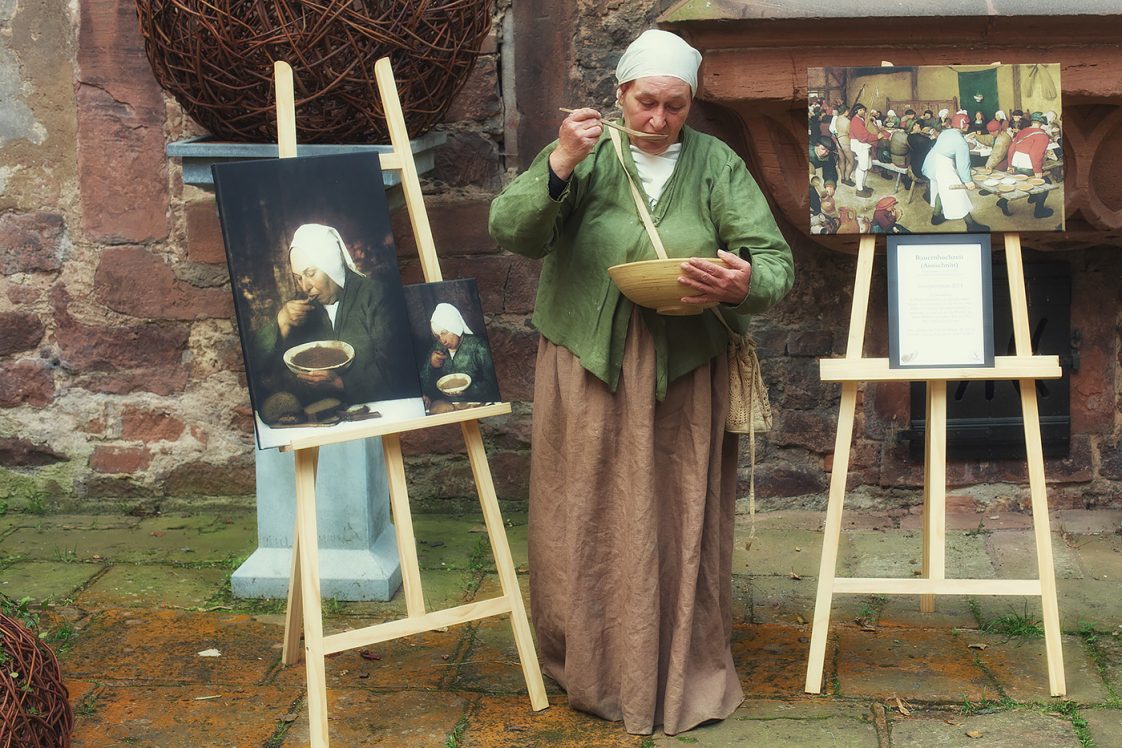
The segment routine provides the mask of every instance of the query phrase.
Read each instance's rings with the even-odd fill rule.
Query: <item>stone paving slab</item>
[[[841,696],[885,700],[895,695],[907,701],[919,701],[939,703],[961,703],[965,699],[976,701],[1001,696],[997,688],[975,662],[971,651],[959,645],[954,634],[945,630],[927,629],[880,628],[875,631],[864,631],[854,627],[838,627],[837,677]]]
[[[964,716],[949,713],[931,716],[921,711],[906,717],[896,716],[889,720],[892,747],[897,748],[946,748],[997,746],[1008,748],[1022,748],[1026,746],[1046,746],[1050,748],[1078,748],[1081,743],[1070,720],[1060,715],[1053,715],[1034,710],[1018,709],[999,713]],[[966,733],[977,733],[977,738]]]
[[[1076,631],[1085,624],[1092,623],[1101,628],[1109,628],[1122,622],[1122,579],[1105,581],[1085,579],[1057,579],[1057,593],[1061,624],[1061,628],[1066,631]],[[1039,602],[1037,598],[1035,608],[1039,611]]]
[[[448,745],[448,740],[471,703],[462,695],[445,692],[405,691],[385,693],[354,689],[337,689],[328,692],[328,726],[331,745],[344,747],[383,746],[396,748],[432,746],[436,748]],[[303,746],[309,744],[309,726],[306,706],[301,705],[298,717],[284,736],[284,746]]]
[[[800,627],[765,624],[761,625],[738,625],[734,627],[732,642],[733,659],[746,695],[750,698],[770,697],[781,698],[799,697],[803,695],[809,654],[810,626]]]
[[[262,746],[275,732],[277,719],[289,711],[298,693],[275,687],[215,687],[194,684],[186,686],[147,686],[143,689],[109,686],[99,688],[93,698],[87,698],[76,717],[72,745],[76,748],[100,748],[123,745],[150,748],[199,748],[203,746]]]
[[[749,578],[751,623],[804,624],[813,621],[817,590],[817,578],[804,576],[797,580],[786,577],[753,577]],[[852,622],[867,605],[865,595],[834,595],[830,619],[832,624],[840,622]]]
[[[426,632],[339,653],[327,658],[327,680],[329,688],[358,688],[384,690],[435,690],[447,688],[453,679],[464,648],[463,639],[471,634],[467,624],[440,631]]]
[[[994,557],[996,568],[996,576],[1003,578],[1037,578],[1037,558],[1035,536],[1031,531],[994,533],[989,544]],[[1053,533],[1052,538],[1053,562],[1056,579],[1080,579],[1084,576],[1072,550],[1061,538]]]
[[[945,524],[948,531],[995,531],[1015,529],[1031,529],[1033,525],[1032,515],[1023,513],[1004,511],[993,511],[979,512],[975,511],[955,512],[947,512]],[[901,519],[900,524],[901,529],[922,531],[923,526],[922,506]]]
[[[826,518],[826,511],[794,510],[777,510],[770,512],[757,511],[755,522],[758,529],[797,529],[821,532]],[[842,518],[842,532],[854,530],[883,530],[897,527],[901,516],[891,514],[844,511]],[[752,519],[748,512],[738,513],[736,520],[737,535],[746,534],[750,531]]]
[[[462,659],[459,663],[451,688],[460,691],[475,691],[492,694],[526,695],[527,688],[508,615],[499,617],[481,620],[473,628]],[[555,682],[546,677],[547,691],[551,694],[561,694]]]
[[[468,570],[474,556],[482,543],[482,552],[488,556],[488,565],[490,552],[485,532],[479,531],[483,528],[482,517],[477,515],[459,515],[455,516],[424,514],[415,514],[413,518],[413,527],[417,545],[418,559],[422,569],[445,570]]]
[[[1089,534],[1117,534],[1122,526],[1122,509],[1073,509],[1060,511],[1053,525],[1053,529],[1076,535]]]
[[[917,531],[890,531],[882,533],[851,533],[846,575],[861,577],[916,577],[922,569],[922,535]],[[945,560],[946,576],[954,578],[991,578],[994,574],[994,567],[986,549],[986,536],[982,534],[961,532],[947,532],[945,540]]]
[[[959,639],[963,646],[984,645],[984,649],[973,649],[975,657],[995,679],[1007,696],[1022,703],[1054,701],[1050,694],[1045,643],[1044,639],[1009,639],[996,634],[972,631],[960,633]],[[1083,705],[1104,703],[1109,697],[1109,693],[1095,664],[1089,657],[1080,637],[1072,635],[1061,636],[1067,694],[1063,698]]]
[[[802,576],[817,575],[819,571],[823,534],[815,531],[795,529],[758,529],[756,536],[751,542],[751,547],[746,550],[747,536],[738,539],[733,548],[732,566],[734,574],[747,574],[753,576],[779,576],[786,577],[792,572]],[[842,549],[846,547],[849,536],[842,536]]]
[[[216,568],[200,569],[151,565],[116,565],[111,568],[78,596],[75,603],[87,609],[158,607],[173,608],[200,608],[219,591],[229,574],[227,570]]]
[[[705,748],[725,748],[729,746],[790,746],[794,747],[841,746],[848,748],[877,748],[879,741],[869,708],[866,704],[828,703],[807,698],[799,701],[747,700],[727,720],[697,728],[677,737],[658,735],[652,741],[657,748],[668,748],[672,746],[695,745]]]
[[[884,626],[931,628],[951,631],[957,628],[975,628],[977,622],[970,604],[970,597],[958,595],[943,595],[935,597],[935,612],[925,613],[920,611],[920,597],[916,595],[889,595],[884,597],[884,602],[880,610],[879,625]]]
[[[0,593],[16,600],[28,597],[37,602],[52,600],[60,601],[70,598],[72,594],[104,570],[103,566],[96,564],[85,564],[49,561],[26,561],[15,563],[0,570]]]
[[[1079,715],[1087,721],[1087,729],[1094,742],[1095,748],[1122,748],[1122,710],[1116,707],[1109,708],[1082,709]]]
[[[134,563],[158,561],[162,563],[193,563],[222,562],[248,555],[255,547],[254,519],[238,512],[225,519],[212,516],[188,517],[163,517],[145,520],[134,526],[100,526],[86,530],[75,527],[45,524],[37,527],[20,527],[4,539],[5,554],[47,560],[108,561]]]
[[[468,722],[457,743],[457,748],[589,748],[642,748],[647,741],[644,737],[627,734],[621,723],[614,723],[570,709],[564,697],[550,696],[550,708],[537,712],[532,711],[527,697],[503,696],[478,696],[468,718]]]
[[[74,647],[59,659],[66,678],[120,682],[141,682],[152,685],[208,684],[212,686],[245,686],[263,682],[279,661],[282,633],[248,615],[207,613],[170,610],[114,611],[97,614],[79,628]],[[197,653],[216,648],[221,656],[204,658]]]
[[[1088,578],[1101,581],[1113,581],[1122,584],[1122,536],[1115,534],[1071,536],[1068,540],[1069,545],[1077,552],[1079,566]]]
[[[1096,636],[1094,645],[1103,668],[1105,680],[1116,696],[1122,697],[1122,636],[1115,636],[1114,633],[1122,632],[1122,625],[1117,625],[1110,634]]]

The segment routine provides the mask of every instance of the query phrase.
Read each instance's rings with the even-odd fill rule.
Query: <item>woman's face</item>
[[[692,101],[692,93],[688,83],[674,76],[656,76],[642,78],[623,84],[617,92],[625,123],[630,128],[644,132],[663,134],[665,139],[633,139],[632,144],[648,154],[658,155],[666,151],[669,146],[677,142],[689,112]]]
[[[457,350],[460,340],[460,336],[446,330],[443,330],[436,334],[436,337],[441,346],[449,350]]]
[[[325,273],[314,266],[310,266],[301,273],[295,274],[298,289],[307,296],[309,300],[323,305],[335,303],[342,288],[337,284]]]

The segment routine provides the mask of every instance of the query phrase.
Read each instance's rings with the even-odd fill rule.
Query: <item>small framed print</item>
[[[958,235],[896,235],[887,237],[889,312],[889,368],[994,367],[991,248],[989,234],[962,234]]]

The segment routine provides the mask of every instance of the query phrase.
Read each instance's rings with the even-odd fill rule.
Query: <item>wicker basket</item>
[[[58,662],[52,650],[33,632],[16,619],[0,613],[0,744],[31,748],[65,748],[70,745],[73,714],[68,698],[68,690],[63,682]]]
[[[186,113],[221,140],[267,142],[277,140],[272,62],[286,60],[294,69],[298,139],[306,143],[345,143],[386,142],[388,138],[375,81],[374,63],[383,56],[391,57],[408,130],[415,138],[439,122],[471,71],[492,18],[491,0],[328,0],[313,3],[303,0],[136,0],[146,52],[158,83],[181,104]]]

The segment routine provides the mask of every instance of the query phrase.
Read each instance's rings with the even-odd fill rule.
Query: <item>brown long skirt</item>
[[[617,393],[586,371],[572,353],[543,339],[538,351],[534,402],[529,541],[531,611],[544,671],[566,690],[571,707],[624,723],[629,733],[649,734],[659,725],[671,736],[710,719],[725,719],[744,699],[731,656],[731,566],[735,504],[737,441],[723,431],[727,402],[727,362],[722,355],[671,384],[664,402],[655,401],[655,354],[651,336],[638,314],[632,315]]]

